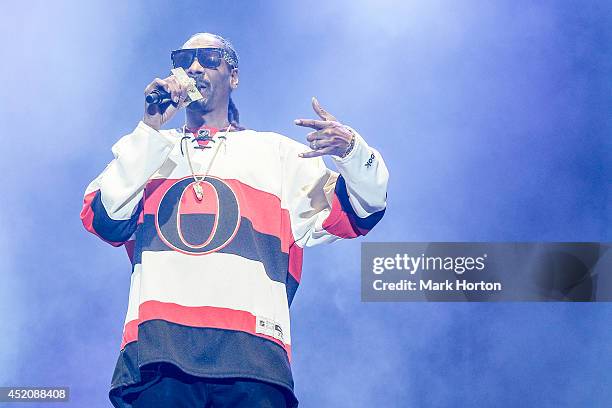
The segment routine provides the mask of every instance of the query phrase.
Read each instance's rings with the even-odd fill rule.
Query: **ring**
[[[316,138],[312,143],[311,141],[311,146],[312,150],[318,150],[317,142]]]

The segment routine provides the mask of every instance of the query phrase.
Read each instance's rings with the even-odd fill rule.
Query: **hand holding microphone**
[[[166,104],[172,102],[171,94],[162,88],[158,89],[155,89],[148,94],[145,99],[147,103],[161,105]]]
[[[195,81],[187,75],[183,68],[177,68],[172,70],[172,75],[164,79],[156,78],[145,89],[145,109],[143,122],[153,128],[159,130],[163,124],[170,120],[179,109],[194,101],[201,99],[202,97],[196,86]]]

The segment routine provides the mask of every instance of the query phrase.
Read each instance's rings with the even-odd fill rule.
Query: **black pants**
[[[126,390],[122,396],[122,401],[112,401],[115,406],[137,408],[159,408],[163,407],[184,408],[250,408],[254,407],[267,408],[284,408],[297,406],[297,400],[282,387],[268,383],[255,380],[241,378],[229,379],[212,379],[192,376],[185,373],[173,365],[164,363],[159,363],[147,368],[142,368],[143,384]]]

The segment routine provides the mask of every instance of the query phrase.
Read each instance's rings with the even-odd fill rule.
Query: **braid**
[[[239,124],[239,112],[234,103],[231,97],[229,98],[228,111],[228,121],[233,125],[238,128],[242,128]]]

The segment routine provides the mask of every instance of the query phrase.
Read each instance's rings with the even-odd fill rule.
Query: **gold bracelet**
[[[355,143],[355,135],[351,130],[347,128],[347,129],[351,134],[352,136],[347,149],[345,153],[341,156],[339,157],[344,158],[352,151]]]

